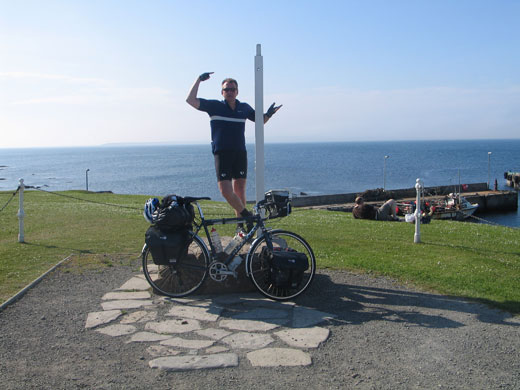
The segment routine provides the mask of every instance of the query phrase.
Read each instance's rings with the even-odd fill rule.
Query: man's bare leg
[[[236,195],[241,201],[244,207],[237,213],[237,216],[239,216],[241,211],[245,208],[246,208],[246,187],[247,179],[235,179],[232,181],[233,191]]]
[[[236,216],[240,216],[241,211],[243,211],[245,207],[245,202],[243,202],[241,198],[236,194],[233,187],[234,187],[231,180],[223,180],[218,182],[218,186],[220,191],[222,195],[231,206],[235,210]],[[244,196],[245,199],[245,193]]]

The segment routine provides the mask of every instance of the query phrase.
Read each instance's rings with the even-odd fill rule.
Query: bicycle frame
[[[209,226],[231,224],[244,223],[253,220],[254,225],[250,232],[247,233],[239,244],[233,250],[223,262],[224,264],[228,265],[240,251],[247,242],[251,241],[255,234],[259,231],[262,232],[257,239],[263,236],[268,236],[268,229],[265,227],[263,219],[260,212],[258,203],[255,207],[255,214],[252,216],[247,218],[239,217],[231,218],[205,219],[203,211],[197,201],[194,202],[198,210],[201,220],[200,224],[195,224],[196,228],[192,231],[193,235],[197,235],[202,228],[204,231],[210,247],[208,251],[210,253],[212,261],[217,261],[217,254],[208,228]],[[222,274],[236,276],[236,271],[222,271]],[[266,241],[268,246],[272,249],[272,242],[267,238]],[[246,266],[246,276],[249,276],[249,267]]]

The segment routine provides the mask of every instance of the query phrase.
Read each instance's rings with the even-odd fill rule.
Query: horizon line
[[[154,146],[184,146],[207,145],[211,145],[211,142],[180,142],[167,141],[163,142],[114,142],[92,145],[65,145],[43,146],[8,146],[4,147],[0,146],[0,150],[15,149],[47,149],[70,148],[87,148],[110,147]],[[491,138],[451,139],[407,139],[385,140],[342,140],[320,141],[288,141],[264,142],[264,144],[328,144],[351,143],[380,143],[403,142],[435,142],[488,141],[515,141],[520,140],[520,136],[516,138]],[[246,145],[255,145],[255,142],[246,142]]]

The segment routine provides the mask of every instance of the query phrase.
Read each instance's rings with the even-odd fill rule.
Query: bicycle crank
[[[220,282],[224,281],[227,277],[229,275],[234,275],[236,274],[232,271],[228,270],[227,266],[223,263],[216,261],[215,261],[209,265],[209,274],[212,280],[217,281],[215,282]]]

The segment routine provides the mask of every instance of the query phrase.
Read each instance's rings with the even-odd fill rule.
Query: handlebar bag
[[[265,193],[266,207],[269,213],[269,217],[272,218],[286,217],[291,213],[291,209],[290,196],[288,191],[284,190],[271,190]]]
[[[153,261],[157,265],[174,265],[187,254],[191,236],[187,230],[169,231],[164,231],[155,226],[150,226],[145,234],[145,241],[151,252]]]

